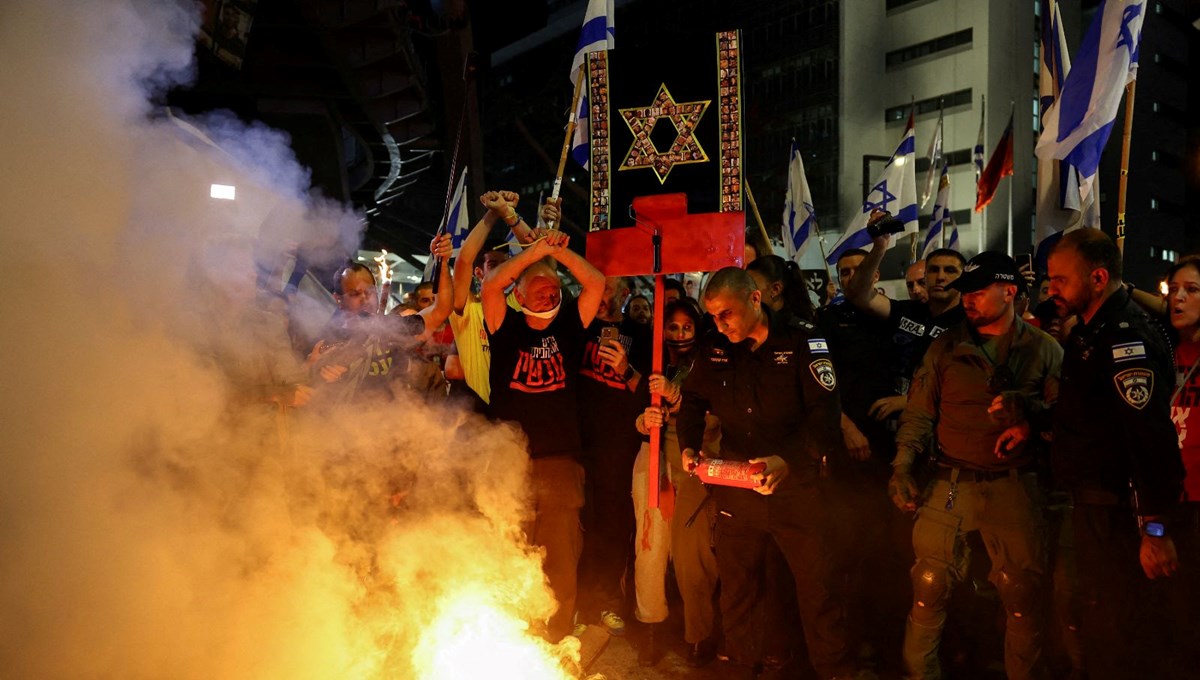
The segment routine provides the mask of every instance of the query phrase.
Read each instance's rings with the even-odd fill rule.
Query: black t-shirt
[[[965,313],[960,303],[936,317],[931,313],[927,304],[912,300],[893,301],[887,322],[892,332],[891,336],[899,354],[902,387],[901,392],[907,392],[907,388],[914,372],[920,365],[924,355],[929,346],[940,334],[964,321]]]
[[[890,327],[887,322],[859,309],[841,297],[819,312],[819,327],[827,339],[839,381],[843,410],[857,424],[875,422],[868,415],[869,408],[877,399],[900,394],[903,387],[899,379],[903,374],[903,364],[891,337]]]
[[[580,427],[585,450],[605,450],[615,447],[628,454],[631,460],[640,446],[641,437],[636,429],[636,418],[649,403],[648,386],[652,348],[652,337],[649,325],[637,323],[628,318],[619,323],[608,322],[597,318],[584,332],[584,348],[580,371]],[[631,366],[642,375],[636,391],[630,391],[624,378],[601,360],[599,353],[601,331],[607,327],[616,327],[619,333],[618,340],[625,350]]]
[[[562,455],[577,456],[581,448],[578,424],[578,395],[579,367],[582,354],[584,328],[581,321],[576,300],[564,300],[559,312],[547,328],[541,330],[531,329],[521,311],[508,308],[502,326],[489,336],[491,361],[489,375],[491,395],[489,409],[491,417],[518,423],[529,439],[531,458]]]
[[[425,331],[425,319],[419,315],[399,316],[352,316],[339,312],[321,335],[327,346],[315,368],[336,365],[345,366],[348,370],[342,379],[330,385],[321,385],[321,391],[330,393],[329,398],[340,401],[362,398],[391,399],[396,392],[398,382],[402,384],[412,371],[412,363],[421,359],[415,355],[416,338]]]

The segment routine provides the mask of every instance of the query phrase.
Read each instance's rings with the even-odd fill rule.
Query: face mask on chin
[[[522,312],[527,316],[544,320],[549,320],[555,318],[559,311],[561,306],[561,301],[551,309],[544,312],[536,312],[522,305],[520,307]]]

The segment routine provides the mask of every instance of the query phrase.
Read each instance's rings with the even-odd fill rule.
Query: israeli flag
[[[957,226],[952,216],[947,212],[946,220],[949,225],[949,232],[945,247],[956,251],[961,252]]]
[[[452,256],[457,257],[463,243],[467,237],[470,230],[469,215],[466,192],[467,168],[464,168],[454,191],[451,201],[449,214],[444,229],[451,235],[453,249]]]
[[[510,257],[514,257],[522,252],[522,248],[514,233],[510,230],[508,235],[505,240],[505,241],[508,246],[508,250]]]
[[[828,255],[827,262],[834,265],[843,252],[856,248],[870,249],[873,242],[865,228],[870,214],[876,208],[889,211],[905,224],[903,235],[916,234],[919,228],[915,171],[915,149],[914,118],[910,115],[902,140],[864,201],[860,213],[854,217],[844,233]],[[901,234],[893,235],[889,249],[900,239]]]
[[[573,87],[582,75],[579,68],[586,63],[586,53],[614,49],[614,0],[589,0],[585,13],[577,49],[571,65],[570,80]],[[590,109],[586,81],[583,86],[586,90],[580,95],[579,109],[576,113],[577,124],[572,138],[570,154],[584,169],[588,169],[590,160],[588,113]]]
[[[1080,200],[1078,170],[1068,163],[1042,155],[1037,158],[1036,245],[1035,267],[1039,270],[1045,269],[1048,252],[1061,234],[1078,227],[1099,228],[1099,212],[1094,192],[1084,201]],[[1047,115],[1056,105],[1067,75],[1071,69],[1071,62],[1056,0],[1042,0],[1042,30],[1039,93],[1041,119],[1044,125]]]
[[[466,239],[469,231],[469,216],[466,201],[466,186],[467,168],[464,167],[452,196],[448,214],[438,233],[447,233],[451,235],[453,251],[451,257],[456,258],[459,254],[462,242]],[[437,259],[431,255],[427,258],[422,277],[422,281],[431,281],[435,270]]]
[[[1085,202],[1091,191],[1103,149],[1110,135],[1126,84],[1135,80],[1146,0],[1103,0],[1081,44],[1079,53],[1065,81],[1057,103],[1045,115],[1036,153],[1040,157],[1062,160],[1079,170],[1079,199]]]
[[[933,210],[929,227],[920,259],[925,259],[932,252],[944,246],[946,234],[950,227],[949,214],[950,185],[947,166],[943,166],[941,173]],[[958,232],[955,228],[955,238]]]
[[[943,112],[939,110],[939,118],[927,152],[927,156],[929,163],[921,195],[920,206],[923,208],[934,194],[935,179],[938,175],[939,165],[943,163],[943,123],[944,117]]]
[[[801,153],[797,144],[792,140],[788,170],[788,182],[783,213],[782,238],[788,258],[799,264],[804,253],[814,238],[816,226],[815,212],[811,193],[807,182]]]

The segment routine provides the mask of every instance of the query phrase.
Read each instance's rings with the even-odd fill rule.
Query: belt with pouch
[[[1012,468],[999,470],[972,470],[964,468],[943,465],[938,468],[934,478],[939,480],[955,482],[988,482],[1006,478],[1016,479],[1023,474],[1034,472],[1029,467]]]

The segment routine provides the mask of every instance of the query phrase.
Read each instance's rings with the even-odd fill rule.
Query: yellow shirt
[[[452,312],[449,318],[467,384],[482,398],[485,403],[490,403],[490,347],[481,302],[472,300],[466,303],[462,315]],[[507,298],[508,305],[519,310],[519,305],[511,293]]]

